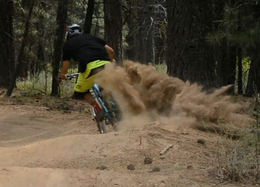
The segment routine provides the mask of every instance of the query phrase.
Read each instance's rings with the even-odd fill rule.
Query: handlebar
[[[66,76],[66,80],[67,79],[77,78],[79,74],[80,73],[75,73],[71,74],[67,74]]]

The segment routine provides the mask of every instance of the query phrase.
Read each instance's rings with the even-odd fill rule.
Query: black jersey
[[[106,43],[107,42],[102,39],[97,37],[89,34],[81,34],[73,37],[66,42],[63,47],[63,61],[72,59],[75,61],[79,62],[80,67],[79,67],[81,72],[85,72],[87,63],[97,60],[108,60],[109,62],[110,58],[109,55],[105,47]]]

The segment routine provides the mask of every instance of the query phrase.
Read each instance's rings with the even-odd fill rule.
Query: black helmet
[[[82,34],[82,30],[80,26],[76,24],[71,24],[73,25],[68,26],[65,38],[66,38],[67,41],[69,38],[71,38],[76,35]]]

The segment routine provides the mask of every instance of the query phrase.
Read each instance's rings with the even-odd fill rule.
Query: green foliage
[[[167,65],[164,63],[159,64],[155,65],[155,69],[156,68],[158,72],[165,74],[167,73]]]
[[[242,63],[243,69],[243,73],[244,73],[248,72],[250,67],[251,61],[250,57],[245,57],[244,59],[243,57]]]
[[[44,71],[46,72],[42,72],[38,75],[33,77],[28,76],[28,79],[24,80],[17,80],[17,88],[21,90],[28,91],[32,93],[36,93],[49,94],[51,93],[52,80],[52,76],[51,71]],[[73,88],[75,83],[75,79],[71,80],[63,80],[60,87],[60,92],[61,96],[71,96],[73,93]],[[75,73],[77,73],[77,68],[73,68],[75,69],[70,69],[68,70],[68,74]]]
[[[227,42],[227,44],[240,46],[246,53],[245,56],[250,55],[251,50],[256,47],[256,43],[260,43],[260,28],[259,24],[258,17],[259,12],[254,12],[254,9],[258,7],[258,3],[252,0],[247,2],[238,0],[233,4],[227,2],[222,13],[223,15],[223,19],[218,21],[218,29],[213,32],[208,34],[207,39],[211,44],[221,45]]]
[[[67,75],[68,74],[77,73],[78,72],[78,68],[72,68],[68,69]]]
[[[49,94],[51,93],[51,89],[52,79],[51,73],[49,73],[42,72],[36,77],[32,77],[31,79],[29,75],[27,80],[19,80],[16,82],[17,88],[23,90],[35,93],[39,93]]]
[[[244,84],[243,85],[243,90],[246,90],[247,83],[246,85],[247,81],[248,83],[248,78],[249,72],[251,61],[250,57],[246,57],[242,59],[242,80]],[[235,68],[237,68],[236,70],[238,73],[238,66]],[[236,76],[238,76],[237,74]]]

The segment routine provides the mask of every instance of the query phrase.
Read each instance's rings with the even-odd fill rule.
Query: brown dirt
[[[0,108],[0,187],[27,187],[31,186],[44,187],[55,187],[106,186],[207,186],[219,183],[208,173],[213,169],[214,157],[214,142],[210,134],[199,132],[190,128],[176,127],[172,128],[168,125],[159,123],[144,124],[140,127],[133,127],[137,124],[128,124],[127,130],[121,130],[117,133],[111,132],[105,135],[98,134],[95,124],[90,120],[90,115],[75,112],[63,114],[56,111],[48,111],[44,108],[24,105],[23,106],[3,105]],[[170,143],[175,146],[162,156],[158,154]],[[144,165],[144,159],[148,156],[153,159],[153,163],[149,165]],[[207,145],[203,146],[197,143],[197,138],[203,138]],[[133,164],[136,169],[131,171],[127,169],[128,164]],[[155,166],[160,167],[160,172],[151,172]],[[107,169],[99,170],[101,166],[106,166]],[[205,156],[206,151],[210,156]]]
[[[95,123],[91,122],[91,117],[89,113],[81,113],[74,111],[67,113],[60,111],[49,110],[45,107],[41,107],[25,105],[15,105],[5,104],[0,106],[0,187],[68,187],[95,186],[99,187],[122,186],[126,187],[135,186],[171,186],[175,187],[202,186],[238,186],[240,185],[220,182],[213,170],[217,167],[216,156],[216,147],[219,138],[224,138],[214,134],[199,131],[191,127],[158,122],[151,123],[141,118],[136,118],[131,121],[127,121],[120,125],[119,132],[110,131],[108,134],[100,135],[97,130]],[[173,144],[173,148],[169,149],[163,156],[159,153],[170,144]],[[153,160],[152,164],[145,164],[144,160],[148,157]],[[126,169],[131,163],[134,167],[134,170]],[[197,143],[199,139],[204,140],[204,144]]]
[[[129,109],[125,120],[119,126],[119,131],[115,132],[111,130],[106,134],[99,134],[95,123],[91,120],[91,116],[87,109],[88,105],[80,104],[69,99],[56,101],[42,96],[27,96],[9,99],[0,98],[0,187],[109,187],[113,186],[126,187],[134,187],[138,186],[149,187],[196,187],[225,186],[230,187],[243,185],[230,183],[229,181],[223,181],[218,178],[217,171],[219,164],[216,155],[221,147],[219,142],[226,138],[213,133],[198,130],[195,126],[203,122],[197,117],[196,109],[202,114],[201,110],[212,110],[206,113],[206,123],[210,122],[212,116],[218,115],[218,110],[214,113],[213,106],[203,100],[203,96],[207,97],[213,103],[223,106],[229,105],[226,98],[217,100],[215,95],[206,96],[197,94],[201,90],[197,86],[190,99],[181,90],[191,88],[179,80],[158,75],[161,79],[165,78],[168,86],[161,98],[155,90],[162,89],[162,85],[157,84],[153,89],[153,96],[161,101],[166,98],[168,102],[176,101],[179,107],[163,116],[160,110],[166,110],[158,101],[143,95],[142,91],[151,89],[151,85],[147,87],[140,87],[139,83],[142,78],[129,76],[127,81],[113,86],[121,85],[120,89],[124,91],[117,95]],[[174,145],[165,154],[160,155],[161,151],[170,144]],[[182,101],[189,103],[192,109],[188,112]],[[197,108],[196,103],[198,98],[203,107]],[[147,158],[153,159],[151,164],[144,163]],[[147,113],[146,107],[155,107]],[[233,115],[235,105],[229,109]],[[165,98],[168,94],[173,94],[175,98],[169,97]],[[136,72],[128,66],[128,71]],[[107,77],[107,81],[112,81],[111,77]],[[145,103],[139,103],[142,98]],[[178,93],[181,97],[176,100]],[[133,112],[134,107],[139,109]],[[143,80],[142,84],[147,85]],[[128,99],[123,101],[124,97]],[[121,79],[125,80],[126,76]]]

